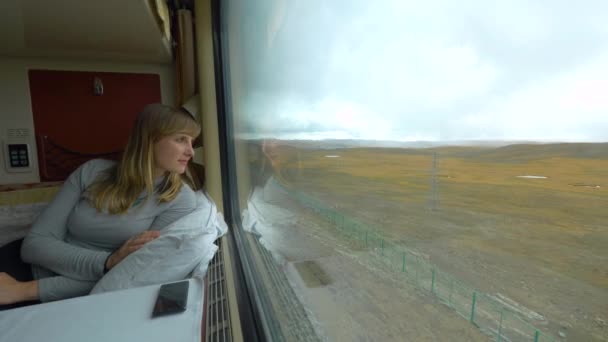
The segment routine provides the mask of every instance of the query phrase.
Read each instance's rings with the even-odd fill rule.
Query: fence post
[[[416,283],[418,287],[422,288],[420,278],[420,267],[421,269],[420,262],[420,257],[418,256],[416,256]]]
[[[539,338],[539,331],[537,330],[535,330],[534,342],[538,342]]]
[[[402,272],[407,272],[406,263],[406,252],[403,252],[402,263]]]
[[[368,247],[368,230],[365,230],[365,246]]]
[[[435,270],[433,267],[432,272],[432,278],[431,287],[431,291],[434,295],[435,291]]]
[[[452,307],[452,299],[453,289],[454,279],[450,277],[450,289],[448,302],[450,307]]]
[[[497,342],[501,342],[502,341],[501,334],[503,320],[504,312],[504,308],[502,308],[501,311],[499,326],[498,331],[497,338]]]
[[[384,256],[384,238],[381,238],[381,255]]]
[[[470,322],[474,324],[475,315],[476,299],[477,294],[475,290],[473,293],[472,300],[472,305],[470,317]]]

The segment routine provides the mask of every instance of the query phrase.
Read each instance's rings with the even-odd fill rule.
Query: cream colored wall
[[[173,65],[170,65],[98,61],[83,61],[63,59],[25,58],[18,58],[0,57],[0,146],[8,137],[8,129],[15,128],[24,128],[29,130],[29,137],[25,139],[30,145],[32,167],[30,172],[20,173],[8,173],[5,167],[5,154],[3,146],[0,155],[0,184],[15,184],[40,182],[36,154],[33,117],[31,106],[28,78],[28,69],[38,69],[84,71],[144,73],[152,73],[160,75],[161,89],[161,99],[164,104],[175,105],[175,74]]]

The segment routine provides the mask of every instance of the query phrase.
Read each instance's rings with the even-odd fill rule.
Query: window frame
[[[261,342],[279,340],[275,330],[270,328],[272,321],[261,310],[266,305],[261,302],[266,296],[260,292],[265,290],[257,286],[254,280],[255,267],[246,255],[247,248],[242,230],[242,223],[239,214],[240,210],[236,172],[235,147],[234,140],[231,102],[232,98],[227,84],[230,74],[229,64],[224,62],[224,57],[228,55],[227,46],[222,38],[226,36],[225,24],[222,19],[222,0],[211,0],[211,15],[212,35],[218,127],[221,172],[223,176],[221,185],[223,196],[224,219],[230,228],[226,238],[229,249],[225,252],[230,253],[232,263],[228,265],[233,271],[235,280],[234,284],[237,300],[237,306],[243,335],[248,341]]]

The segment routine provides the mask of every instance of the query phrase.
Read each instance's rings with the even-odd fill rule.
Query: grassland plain
[[[503,295],[546,318],[533,323],[556,336],[563,335],[568,341],[608,341],[608,172],[608,153],[603,144],[563,144],[533,145],[506,146],[497,148],[457,146],[421,149],[389,148],[362,148],[327,150],[298,149],[291,146],[279,146],[280,177],[292,186],[342,213],[357,219],[376,229],[389,239],[428,256],[430,262],[485,293]],[[434,186],[432,176],[433,155],[437,155]],[[541,176],[547,178],[523,178],[517,176]]]
[[[272,222],[273,231],[262,230],[263,248],[253,241],[253,235],[248,236],[253,252],[256,267],[260,270],[258,279],[268,291],[267,301],[273,312],[273,319],[280,323],[275,326],[281,333],[281,340],[290,341],[315,340],[302,327],[302,315],[298,315],[299,308],[303,307],[320,340],[337,342],[370,341],[487,341],[489,337],[449,308],[439,304],[437,299],[418,289],[404,279],[403,274],[388,271],[383,263],[375,258],[372,250],[344,237],[338,230],[328,227],[326,220],[301,204],[281,188],[277,186],[267,186],[265,191],[263,204],[257,201],[258,213],[264,213],[267,220],[278,217],[272,211],[289,209],[290,215]],[[264,259],[263,254],[273,254]],[[268,262],[271,257],[275,262]],[[302,304],[296,303],[294,297]]]

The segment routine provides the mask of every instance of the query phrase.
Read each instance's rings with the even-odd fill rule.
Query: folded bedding
[[[212,200],[206,194],[197,192],[197,210],[187,215],[161,230],[161,235],[124,259],[99,280],[91,292],[93,294],[129,288],[176,281],[190,277],[203,277],[206,273],[208,265],[218,248],[214,242],[227,232],[227,226]]]

